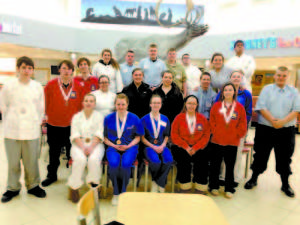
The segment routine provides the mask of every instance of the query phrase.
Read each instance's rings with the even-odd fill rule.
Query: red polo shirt
[[[236,106],[230,121],[227,125],[225,121],[224,116],[220,111],[222,107],[222,102],[218,101],[212,106],[210,114],[210,124],[212,135],[211,142],[219,145],[228,146],[226,145],[234,146],[238,146],[240,143],[240,139],[246,135],[247,131],[247,122],[246,113],[244,107],[240,103],[236,102]]]
[[[82,93],[82,87],[77,81],[72,80],[67,88],[62,85],[62,88],[67,96],[72,87],[72,91],[70,97],[67,103],[64,99],[63,95],[59,86],[59,78],[56,78],[49,81],[45,87],[44,91],[45,93],[45,112],[48,118],[47,124],[48,123],[53,126],[64,127],[70,126],[73,115],[80,111],[82,107],[82,102],[83,98]]]
[[[181,148],[185,149],[191,146],[193,150],[197,151],[206,147],[209,141],[210,137],[210,127],[206,117],[199,113],[196,113],[196,124],[194,134],[191,134],[188,127],[188,123],[186,119],[186,113],[180,113],[180,114],[176,116],[172,124],[171,133],[171,139],[173,143],[174,144]]]
[[[82,76],[78,76],[74,77],[74,80],[80,84],[83,88],[83,92],[82,93],[83,97],[87,94],[91,92],[99,89],[98,78],[90,75],[90,77],[89,75],[85,81]]]

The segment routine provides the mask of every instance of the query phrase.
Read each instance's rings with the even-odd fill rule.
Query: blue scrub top
[[[164,139],[167,135],[168,138],[170,135],[170,124],[169,119],[165,116],[161,114],[161,121],[164,123],[161,123],[160,127],[160,131],[157,139],[158,143],[154,145],[160,145],[163,143]],[[154,132],[151,121],[150,113],[146,115],[141,119],[141,121],[145,131],[145,137],[150,143],[154,144],[154,138],[155,140]],[[158,122],[158,121],[154,119],[154,121],[157,128]]]
[[[144,129],[140,120],[135,114],[128,112],[127,116],[127,120],[125,126],[124,131],[121,137],[121,139],[122,145],[127,145],[137,136],[143,136],[144,134]],[[116,144],[116,142],[118,138],[117,134],[116,115],[117,112],[113,112],[105,117],[104,122],[104,136],[110,140],[112,142]],[[120,126],[122,126],[121,120],[120,122]]]

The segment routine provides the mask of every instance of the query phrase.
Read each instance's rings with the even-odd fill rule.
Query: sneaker
[[[286,185],[281,187],[281,191],[284,192],[285,195],[289,197],[294,198],[295,197],[295,193],[294,190],[289,186],[291,185]]]
[[[159,191],[159,187],[155,181],[152,181],[151,188],[151,192],[156,193],[160,192]]]
[[[112,201],[111,201],[113,206],[117,206],[118,204],[119,195],[113,195]]]
[[[10,200],[20,194],[18,193],[21,191],[8,191],[10,190],[6,191],[3,195],[1,199],[1,202],[4,203],[9,202]]]
[[[55,182],[57,181],[57,179],[53,179],[47,178],[41,183],[43,187],[45,187],[49,186]]]
[[[203,185],[204,184],[195,183],[195,193],[198,194],[206,195],[207,194],[208,186],[207,184]]]
[[[233,197],[233,193],[229,192],[225,192],[225,197],[229,199],[231,199]]]
[[[27,193],[35,196],[36,197],[40,198],[44,198],[46,197],[46,193],[44,189],[40,188],[40,186],[37,186],[27,191]]]
[[[158,193],[164,193],[165,192],[165,188],[158,186]]]
[[[251,178],[245,185],[244,188],[247,189],[253,189],[256,185],[257,187],[257,180]]]
[[[219,190],[217,189],[212,189],[211,192],[212,195],[215,196],[219,196]]]
[[[77,190],[79,189],[75,190],[71,188],[69,188],[69,195],[68,199],[72,201],[74,203],[78,203],[78,202],[80,198],[79,194],[79,190]]]

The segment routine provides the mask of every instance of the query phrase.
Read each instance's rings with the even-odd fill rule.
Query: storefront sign
[[[254,39],[249,39],[243,40],[245,44],[245,49],[250,50],[270,49],[283,48],[300,48],[300,36],[295,38],[291,40],[285,38],[279,37],[273,37]],[[230,48],[232,50],[234,49],[234,45],[235,41],[231,41]]]
[[[5,22],[0,22],[0,33],[4,33],[17,35],[21,35],[22,33],[22,28],[21,24],[18,24],[14,22],[13,23]]]

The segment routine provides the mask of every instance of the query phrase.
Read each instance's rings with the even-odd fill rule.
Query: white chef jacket
[[[251,91],[252,90],[251,86],[252,76],[256,68],[256,64],[254,58],[251,56],[244,54],[243,53],[240,57],[236,56],[234,56],[227,61],[226,65],[234,70],[241,70],[244,72],[245,76],[241,84],[243,86],[247,89]]]
[[[112,92],[109,91],[105,93],[100,90],[97,90],[92,92],[92,93],[96,98],[96,105],[95,110],[99,112],[104,118],[114,110],[114,103],[116,96],[116,94]]]
[[[202,73],[201,72],[198,67],[191,64],[188,66],[184,66],[187,78],[187,82],[188,94],[192,93],[196,87],[200,87],[200,77]]]
[[[94,110],[92,114],[87,119],[83,110],[73,116],[71,124],[71,132],[70,141],[72,142],[77,138],[82,138],[84,139],[89,138],[91,141],[93,137],[97,137],[101,139],[103,142],[104,138],[104,133],[103,135],[104,129],[103,130],[104,123],[104,119],[102,115],[98,112]]]
[[[25,84],[21,83],[17,77],[4,85],[2,91],[2,101],[0,102],[1,106],[0,107],[2,111],[3,117],[4,137],[6,138],[20,140],[31,140],[39,138],[41,133],[41,125],[44,112],[45,103],[44,96],[44,91],[42,85],[34,80],[30,80],[29,83]]]
[[[92,74],[98,78],[102,75],[107,75],[110,79],[110,88],[109,90],[114,93],[118,93],[122,91],[123,87],[123,84],[121,75],[120,70],[116,70],[111,64],[107,65],[105,65],[99,62],[97,62],[94,66],[92,72]]]

